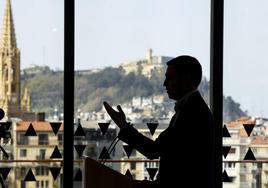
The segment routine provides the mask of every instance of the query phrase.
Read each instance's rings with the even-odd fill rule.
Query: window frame
[[[49,138],[48,133],[41,133],[39,134],[38,135],[38,145],[48,145],[49,143]]]

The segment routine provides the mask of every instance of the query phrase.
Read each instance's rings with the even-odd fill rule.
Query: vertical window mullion
[[[223,0],[211,0],[211,31],[210,62],[210,106],[213,113],[214,118],[215,122],[215,161],[215,187],[219,188],[222,187],[222,133],[223,111],[223,53],[223,20],[224,4]]]
[[[64,141],[63,170],[63,187],[73,188],[73,158],[74,160],[73,151],[73,146],[74,142],[73,137],[74,128],[73,121],[74,117],[73,113],[74,109],[74,47],[74,36],[75,26],[74,22],[75,10],[75,0],[65,0],[64,3]]]

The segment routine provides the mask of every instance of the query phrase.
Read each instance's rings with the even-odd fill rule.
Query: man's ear
[[[191,74],[185,74],[184,77],[185,84],[189,85],[189,87],[193,87],[194,86],[192,76]]]
[[[187,73],[189,74],[184,74],[183,77],[186,82],[189,82],[187,81],[192,82],[192,78],[191,74]]]

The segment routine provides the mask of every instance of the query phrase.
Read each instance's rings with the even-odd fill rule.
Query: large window
[[[170,59],[177,56],[187,54],[194,56],[199,60],[203,68],[203,79],[200,90],[207,103],[209,99],[209,72],[210,50],[210,0],[196,1],[192,0],[166,1],[155,0],[145,1],[118,1],[110,2],[99,0],[91,1],[76,1],[75,32],[75,120],[76,124],[75,130],[81,125],[85,132],[84,136],[75,136],[75,145],[86,146],[82,154],[97,159],[107,150],[118,132],[116,125],[111,121],[102,105],[103,101],[107,100],[113,105],[121,104],[128,118],[143,134],[154,139],[166,128],[173,113],[174,102],[168,99],[163,86],[165,71],[165,63]],[[128,157],[127,148],[122,142],[118,142],[115,148],[110,150],[109,157],[113,160],[122,160],[127,162],[117,163],[104,163],[124,174],[130,169],[133,177],[140,179],[148,178],[148,173],[142,162],[136,162],[134,171],[134,163],[128,163],[129,159],[133,161],[148,160],[143,156],[134,150]],[[153,137],[148,128],[147,123],[159,122],[159,126]],[[104,134],[99,126],[104,126],[110,122],[108,129]],[[82,137],[84,143],[80,142]]]
[[[102,103],[105,99],[114,105],[121,104],[129,120],[139,127],[143,134],[155,139],[166,126],[173,112],[173,103],[167,98],[162,86],[166,60],[178,55],[189,54],[198,58],[203,67],[203,80],[199,90],[209,105],[210,17],[210,0],[199,1],[193,0],[165,1],[155,0],[130,2],[122,0],[111,2],[95,0],[92,1],[76,1],[75,30],[75,107],[69,111],[75,111],[74,140],[75,165],[74,175],[75,187],[81,187],[83,181],[81,160],[85,155],[99,160],[107,148],[112,160],[120,159],[124,162],[107,161],[107,165],[123,173],[132,167],[132,176],[136,179],[149,179],[148,173],[142,160],[158,168],[158,161],[149,161],[136,151],[129,153],[128,147],[119,141],[115,147],[108,148],[118,133],[116,125],[111,121],[102,107]],[[9,187],[62,187],[63,128],[58,123],[63,121],[63,66],[64,22],[63,17],[64,1],[47,0],[38,2],[33,0],[22,1],[0,0],[0,14],[3,18],[1,23],[1,55],[16,57],[12,60],[13,64],[9,66],[9,62],[1,62],[5,80],[0,86],[1,104],[10,104],[7,119],[12,119],[12,141],[4,147],[10,155],[10,163],[14,163],[5,181]],[[258,118],[250,118],[247,124],[264,125],[253,129],[252,134],[266,136],[265,99],[265,63],[266,28],[264,23],[266,2],[254,3],[250,1],[227,1],[225,6],[224,91],[224,124],[228,124],[235,119],[251,115]],[[253,172],[251,179],[255,184],[268,181],[259,178],[267,177],[264,169],[264,163],[243,165],[244,172]],[[248,179],[247,175],[236,176],[238,165],[230,162],[225,165],[226,169],[230,163],[233,171],[228,175],[240,186],[247,186],[249,182],[239,181]],[[236,154],[245,154],[250,151],[248,147],[240,147],[236,145],[235,150],[231,147],[230,160],[241,160],[241,155],[237,158]],[[253,153],[259,153],[259,157],[265,157],[266,150],[259,149],[258,137],[254,137],[255,142],[250,142]],[[148,128],[147,123],[156,123],[160,125],[153,136]],[[49,168],[50,172],[35,180],[35,175],[39,174],[44,166]],[[238,138],[240,133],[236,128],[230,130],[230,134]],[[248,146],[248,137],[239,140],[243,146]],[[12,45],[12,53],[3,48],[3,44]],[[227,140],[228,146],[232,146],[237,140]],[[1,166],[10,168],[9,164],[1,161]],[[247,14],[253,10],[257,14]],[[11,42],[2,42],[12,38]],[[239,122],[240,128],[245,124]],[[10,103],[4,103],[7,98]],[[4,96],[7,92],[11,96]]]
[[[263,187],[267,186],[267,167],[266,163],[268,158],[267,152],[267,133],[266,135],[268,111],[267,98],[268,91],[266,87],[268,81],[268,77],[266,72],[268,67],[267,64],[268,58],[266,54],[268,43],[268,35],[267,37],[268,26],[265,22],[268,15],[267,9],[268,7],[268,2],[264,1],[236,0],[238,1],[225,0],[224,13],[224,69],[223,74],[224,82],[224,93],[227,97],[228,103],[225,104],[225,115],[229,117],[224,122],[229,132],[230,137],[223,137],[223,144],[228,154],[224,160],[225,165],[223,170],[231,177],[228,182],[224,182],[223,186],[227,188],[230,187]]]
[[[13,0],[0,0],[0,75],[2,75],[0,81],[0,106],[5,112],[5,116],[1,121],[1,126],[5,123],[12,122],[9,131],[11,137],[7,142],[1,138],[0,143],[6,152],[5,154],[0,151],[0,157],[1,177],[5,183],[6,187],[27,188],[43,187],[61,187],[62,162],[58,151],[63,149],[63,145],[57,146],[57,131],[62,134],[63,128],[56,129],[58,125],[51,125],[50,122],[61,122],[63,118],[63,88],[64,34],[64,0],[38,0],[40,1],[30,0],[21,1]],[[40,166],[46,166],[46,173],[38,170]],[[42,150],[46,151],[46,155],[42,155]],[[44,175],[37,177],[35,176],[41,173]]]

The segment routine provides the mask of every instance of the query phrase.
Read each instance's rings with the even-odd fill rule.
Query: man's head
[[[184,95],[188,92],[192,90],[197,89],[201,81],[202,77],[202,69],[201,65],[197,59],[191,56],[183,55],[172,59],[171,60],[167,62],[167,65],[166,78],[164,82],[164,86],[166,87],[167,91],[168,94],[171,99],[178,100]]]

